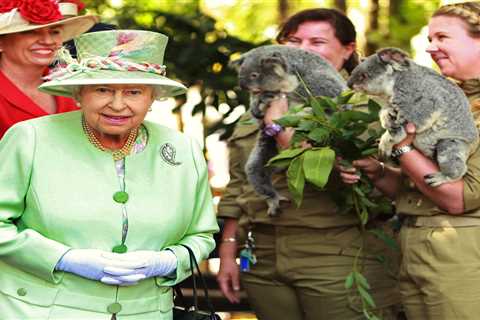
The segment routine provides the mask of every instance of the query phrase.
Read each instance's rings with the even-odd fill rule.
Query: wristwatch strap
[[[393,149],[392,153],[391,154],[391,158],[393,159],[397,159],[402,155],[411,151],[414,149],[412,145],[404,145],[404,146],[397,148]]]

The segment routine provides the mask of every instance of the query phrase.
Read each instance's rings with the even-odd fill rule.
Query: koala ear
[[[378,51],[377,54],[380,60],[381,61],[387,64],[390,64],[394,66],[401,66],[399,67],[405,66],[409,66],[409,58],[408,54],[401,50],[397,48],[385,48]]]
[[[243,63],[245,59],[243,55],[241,57],[235,60],[229,62],[228,65],[229,67],[233,69],[238,73],[240,68]]]
[[[271,55],[261,59],[261,65],[268,68],[273,70],[277,75],[281,76],[287,72],[288,70],[287,64],[284,58],[281,53],[277,52],[275,52],[271,54]]]

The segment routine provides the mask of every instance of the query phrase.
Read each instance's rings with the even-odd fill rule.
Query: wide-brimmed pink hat
[[[79,5],[83,5],[79,0],[65,0],[61,1],[55,0],[0,0],[0,35],[8,34],[32,30],[46,27],[59,26],[63,27],[62,37],[63,41],[69,40],[83,33],[92,27],[98,20],[97,16],[89,15],[78,15]]]

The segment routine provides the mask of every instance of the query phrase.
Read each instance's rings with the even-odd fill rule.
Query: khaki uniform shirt
[[[282,226],[320,228],[357,225],[358,221],[356,216],[352,214],[346,214],[340,215],[335,204],[329,195],[329,192],[335,192],[334,186],[330,186],[330,190],[321,191],[308,184],[305,185],[304,198],[301,206],[297,208],[293,200],[281,204],[282,212],[280,216],[272,218],[267,215],[267,204],[265,200],[256,194],[252,186],[248,183],[244,169],[245,164],[257,138],[259,132],[257,123],[252,123],[250,114],[246,113],[241,119],[229,141],[230,163],[230,181],[219,205],[218,212],[219,217],[240,219],[240,224],[253,223],[258,223]],[[286,171],[275,173],[272,180],[275,188],[285,197],[292,199],[287,187]]]
[[[405,179],[403,188],[397,196],[396,200],[397,212],[405,215],[428,216],[447,214],[447,212],[439,208],[429,199],[413,186],[409,178]],[[468,170],[463,178],[464,184],[464,197],[465,213],[462,217],[480,217],[480,148],[478,148],[470,157],[467,162]],[[464,82],[460,85],[470,100],[472,112],[479,128],[480,125],[480,79],[475,79]]]

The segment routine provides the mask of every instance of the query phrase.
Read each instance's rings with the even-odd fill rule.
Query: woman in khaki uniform
[[[353,260],[361,241],[357,218],[353,215],[339,215],[329,192],[322,192],[306,186],[302,206],[297,209],[292,201],[282,203],[282,214],[277,217],[268,217],[266,201],[258,196],[247,182],[244,167],[258,133],[258,125],[241,121],[229,142],[231,180],[219,206],[219,216],[225,218],[225,226],[219,251],[221,263],[218,281],[225,296],[232,302],[239,302],[239,268],[236,262],[237,248],[243,244],[237,242],[237,229],[251,231],[255,244],[253,251],[257,259],[256,264],[251,263],[249,271],[242,272],[241,277],[252,307],[260,320],[276,320],[280,319],[297,320],[346,320],[363,318],[361,303],[354,293],[348,293],[344,285],[345,279],[352,269]],[[355,28],[348,18],[339,12],[331,9],[314,9],[300,12],[289,19],[283,27],[277,39],[281,43],[306,49],[322,56],[328,60],[339,70],[351,71],[358,61],[355,51]],[[395,278],[385,270],[384,266],[376,260],[374,254],[384,251],[381,242],[373,240],[369,245],[371,256],[365,259],[364,273],[372,286],[372,293],[379,309],[377,313],[384,319],[394,319],[393,310],[399,299]],[[265,123],[267,127],[286,110],[286,99],[280,99],[271,104],[265,117]],[[289,197],[285,171],[273,177],[274,186],[282,195]],[[278,131],[275,137],[280,147],[286,147],[293,132]]]
[[[375,180],[377,187],[396,200],[397,212],[405,218],[400,235],[402,251],[402,261],[400,273],[400,289],[408,320],[470,320],[479,319],[480,309],[480,147],[468,160],[468,171],[462,180],[445,184],[435,188],[430,187],[424,183],[423,176],[439,171],[437,165],[418,151],[411,145],[415,133],[413,125],[406,125],[410,135],[395,148],[402,151],[398,157],[400,169],[386,167],[383,175],[378,161],[367,159],[358,160],[354,165]],[[444,75],[459,81],[462,88],[470,99],[475,119],[479,120],[478,108],[480,104],[480,2],[467,2],[443,6],[435,12],[429,24],[429,36],[430,44],[427,50]],[[344,181],[351,183],[356,181],[356,177],[346,170],[343,174]]]

